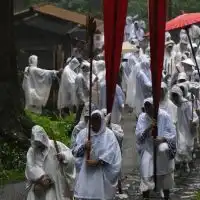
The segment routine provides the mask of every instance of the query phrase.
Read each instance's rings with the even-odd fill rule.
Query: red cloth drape
[[[155,106],[154,113],[154,118],[157,119],[158,108],[159,108],[161,82],[163,65],[164,53],[165,32],[166,14],[166,0],[149,0],[149,19],[150,39],[151,59],[151,63],[152,81],[152,85],[154,104],[154,108]],[[157,134],[155,130],[154,132],[154,136]]]
[[[119,69],[121,60],[121,52],[124,33],[125,22],[127,11],[128,0],[104,0],[104,41],[105,43],[104,48],[106,68],[106,79],[107,101],[107,111],[109,114],[112,110],[112,107],[114,99],[117,80],[118,80]]]

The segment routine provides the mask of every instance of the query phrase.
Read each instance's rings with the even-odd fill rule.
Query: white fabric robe
[[[170,116],[174,124],[176,124],[177,120],[177,107],[168,97],[168,95],[164,100],[160,102],[159,107],[161,109],[165,110]]]
[[[129,77],[128,78],[127,88],[126,99],[126,103],[130,106],[128,107],[135,108],[136,104],[135,105],[136,101],[135,103],[136,87],[136,75],[140,70],[140,63],[137,63],[133,68],[131,73]]]
[[[142,191],[153,190],[154,188],[154,184],[155,183],[151,182],[148,183],[149,178],[153,177],[153,142],[152,137],[148,136],[149,135],[144,136],[144,132],[149,126],[151,122],[151,121],[150,117],[145,113],[141,113],[139,117],[137,122],[136,131],[137,147],[140,158],[140,166],[141,178],[147,183],[145,187],[141,189]],[[169,140],[169,144],[167,141],[168,149],[169,149],[171,143],[174,143],[174,147],[176,143],[176,132],[175,127],[166,111],[159,109],[158,120],[157,124],[158,126],[158,136],[165,137],[168,142]],[[167,175],[171,173],[173,173],[174,167],[174,159],[171,159],[169,155],[169,150],[162,152],[161,153],[158,149],[157,158],[157,174],[158,176]]]
[[[136,88],[135,101],[136,115],[139,116],[139,115],[142,111],[143,104],[144,100],[145,99],[151,96],[151,91],[152,85],[151,78],[150,69],[145,69],[141,67],[140,71],[136,74]]]
[[[83,147],[87,139],[88,131],[87,129],[82,130],[78,135],[76,142],[77,146],[76,147],[77,157],[82,157],[82,163],[80,171],[76,181],[75,192],[74,196],[79,199],[91,199],[106,200],[110,200],[114,197],[121,168],[121,163],[122,161],[120,148],[117,140],[113,132],[109,128],[102,127],[99,133],[96,134],[92,133],[91,138],[92,149],[91,152],[91,159],[98,160],[105,162],[105,164],[100,166],[95,167],[91,167],[87,166],[86,161],[86,157],[84,153],[84,149]]]
[[[114,100],[113,105],[111,116],[111,122],[115,124],[120,124],[122,112],[122,110],[125,100],[125,96],[122,90],[118,84],[116,87],[116,91]],[[99,103],[100,101],[99,108],[101,109],[105,109],[107,108],[106,97],[106,86],[104,81],[100,86],[100,94],[99,99],[100,97]]]
[[[178,119],[177,120],[177,154],[176,158],[177,162],[185,161],[187,162],[191,161],[192,157],[191,153],[192,153],[194,145],[194,141],[195,135],[196,133],[191,131],[191,124],[192,116],[193,114],[193,123],[194,121],[197,125],[199,120],[197,115],[195,111],[192,113],[192,104],[185,99],[184,100],[180,107],[178,107],[177,114]]]
[[[27,158],[26,169],[25,174],[28,181],[28,186],[29,190],[27,200],[69,200],[69,194],[66,195],[66,187],[69,186],[68,190],[73,191],[74,182],[76,174],[75,165],[75,160],[72,154],[70,149],[66,147],[63,143],[57,142],[59,150],[65,158],[62,165],[59,163],[56,157],[57,153],[54,145],[54,141],[48,139],[48,137],[42,128],[37,125],[34,134],[34,138],[35,138],[32,142],[32,147],[30,147],[27,154]],[[54,187],[51,187],[43,196],[39,198],[35,195],[34,190],[34,184],[33,182],[38,180],[43,175],[48,175],[54,183]],[[38,152],[34,147],[34,140],[39,141],[46,146],[46,150],[43,152]],[[61,166],[63,169],[64,174],[61,173]]]
[[[57,106],[59,110],[65,108],[70,108],[74,105],[76,105],[76,101],[75,84],[75,80],[77,76],[77,74],[71,69],[69,65],[67,65],[64,69],[61,79],[60,87],[59,88],[58,97]]]
[[[29,110],[33,112],[41,113],[42,111],[42,107],[44,107],[45,106],[47,102],[49,97],[50,91],[52,84],[52,78],[56,75],[56,71],[54,70],[47,70],[39,68],[36,66],[29,66],[31,67],[26,67],[24,73],[23,85],[22,86],[25,93],[25,100],[26,102],[25,109]]]

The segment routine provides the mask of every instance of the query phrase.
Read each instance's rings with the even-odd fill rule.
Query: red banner
[[[154,118],[157,119],[160,97],[161,85],[162,71],[163,67],[165,40],[165,34],[166,14],[166,0],[149,0],[149,19],[150,39],[151,59],[151,63],[152,81],[152,85],[154,104],[155,108],[154,113]],[[158,135],[157,134],[155,130],[154,136]]]
[[[128,0],[104,0],[104,40],[105,44],[104,46],[106,69],[106,78],[107,100],[107,111],[109,114],[112,110],[112,107],[114,99],[117,80],[118,80],[120,63],[121,63],[121,54],[122,46],[124,35],[124,30],[127,12],[127,10]]]

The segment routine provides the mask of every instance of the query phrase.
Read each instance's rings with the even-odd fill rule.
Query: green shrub
[[[200,200],[200,191],[198,193],[197,191],[193,200]]]
[[[26,154],[28,149],[22,149],[18,141],[13,141],[5,142],[5,141],[0,144],[1,159],[0,160],[0,185],[15,181],[20,181],[24,179],[24,172],[26,161]],[[63,119],[58,117],[52,116],[43,116],[39,115],[26,111],[26,114],[34,123],[43,127],[51,139],[54,139],[62,142],[68,146],[70,143],[70,139],[72,130],[74,126],[74,115],[71,115]]]
[[[60,141],[67,145],[69,145],[70,141],[71,133],[74,126],[74,115],[71,115],[63,119],[63,118],[56,117],[56,118],[53,116],[45,116],[39,115],[26,111],[26,114],[31,118],[34,123],[43,127],[51,139],[56,139],[54,140]]]

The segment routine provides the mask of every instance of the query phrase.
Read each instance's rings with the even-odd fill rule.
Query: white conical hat
[[[195,66],[194,61],[193,63],[192,59],[188,58],[182,61],[183,64],[187,64],[191,66]]]

